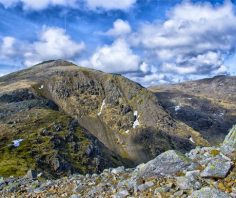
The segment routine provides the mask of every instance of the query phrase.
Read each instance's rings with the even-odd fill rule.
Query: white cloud
[[[140,70],[144,73],[146,73],[150,71],[150,69],[149,65],[145,62],[143,62],[140,66]]]
[[[42,61],[50,59],[71,59],[79,55],[85,48],[85,44],[82,42],[78,43],[72,40],[69,35],[66,34],[65,30],[64,30],[60,28],[54,28],[52,27],[50,28],[46,27],[48,28],[43,28],[43,30],[40,35],[39,40],[31,44],[30,51],[25,52],[24,56],[25,58],[25,65],[29,66],[39,62]]]
[[[84,66],[91,67],[107,72],[126,72],[135,71],[139,69],[140,59],[136,54],[135,55],[131,49],[130,49],[128,44],[122,39],[118,39],[111,45],[106,45],[102,47],[97,49],[90,59],[85,61],[81,61],[80,64]]]
[[[113,24],[113,28],[109,30],[105,33],[105,35],[114,36],[121,36],[126,35],[130,33],[131,33],[132,30],[129,23],[127,22],[129,21],[120,20],[122,19],[117,19]]]
[[[107,10],[126,10],[132,7],[136,2],[136,0],[86,0],[87,4],[89,8],[94,10],[95,9],[99,9],[99,8]]]
[[[58,6],[69,7],[78,8],[84,3],[86,4],[88,8],[94,10],[98,9],[111,10],[126,10],[133,6],[136,2],[136,0],[0,0],[0,3],[4,5],[7,8],[14,6],[18,4],[22,4],[24,9],[29,10],[42,10],[47,8],[50,6]]]
[[[0,44],[0,58],[2,59],[6,59],[10,58],[16,54],[15,46],[16,42],[16,39],[13,37],[4,37],[3,36],[2,41]]]
[[[138,31],[131,36],[131,44],[137,47],[141,47],[148,52],[148,56],[152,58],[156,63],[156,65],[160,65],[160,71],[162,72],[179,75],[193,74],[194,75],[205,75],[221,73],[226,70],[224,63],[225,56],[233,51],[236,43],[236,17],[233,10],[233,6],[229,1],[223,5],[219,6],[213,6],[209,3],[200,3],[196,4],[188,3],[183,3],[178,5],[169,12],[167,16],[167,20],[162,23],[158,22],[143,24]]]
[[[37,10],[41,10],[45,9],[50,6],[60,6],[71,7],[75,7],[77,4],[77,0],[0,0],[0,4],[1,2],[5,7],[9,8],[8,7],[16,6],[14,5],[21,3],[23,5],[24,9]]]

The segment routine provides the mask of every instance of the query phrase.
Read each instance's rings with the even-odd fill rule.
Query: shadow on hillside
[[[168,92],[160,92],[156,94],[160,104],[165,110],[169,112],[172,117],[186,124],[195,130],[201,133],[203,137],[207,140],[212,144],[217,144],[221,143],[231,127],[236,123],[236,116],[232,116],[227,114],[228,110],[219,106],[214,104],[209,100],[186,94],[181,92],[176,92],[172,93]]]

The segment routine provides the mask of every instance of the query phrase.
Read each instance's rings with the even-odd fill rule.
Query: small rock
[[[111,173],[115,174],[119,174],[123,172],[124,172],[125,168],[124,170],[124,166],[123,166],[116,168],[112,169]]]
[[[154,196],[157,198],[162,198],[162,196],[160,192],[156,191],[154,191]]]
[[[80,196],[75,194],[74,194],[69,197],[71,198],[80,198]]]
[[[147,182],[143,184],[138,186],[138,190],[142,192],[143,191],[144,191],[149,188],[155,185],[154,184],[153,182]]]
[[[181,197],[179,196],[183,195],[183,190],[180,190],[174,193],[175,198],[176,197]]]
[[[129,192],[126,190],[122,190],[118,192],[116,196],[118,198],[124,198],[128,196],[129,196]]]

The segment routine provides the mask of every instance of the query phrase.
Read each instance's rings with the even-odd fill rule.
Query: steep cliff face
[[[168,85],[152,87],[150,88],[156,95],[162,107],[168,111],[173,118],[182,122],[183,122],[195,130],[201,133],[203,137],[209,141],[213,145],[221,143],[226,135],[227,132],[232,126],[236,121],[236,77],[231,76],[217,76],[212,78],[195,81],[191,81],[183,83],[172,85]]]
[[[186,151],[192,148],[196,145],[203,145],[208,143],[202,138],[200,134],[185,124],[172,118],[159,103],[157,97],[152,93],[138,84],[131,81],[119,75],[109,74],[94,70],[80,67],[65,61],[59,60],[45,62],[25,70],[8,75],[4,77],[0,78],[0,115],[1,117],[0,138],[3,143],[0,147],[1,152],[6,156],[5,162],[7,163],[7,156],[14,152],[16,157],[21,147],[11,150],[6,150],[7,144],[15,138],[30,141],[26,148],[30,148],[33,139],[39,139],[39,146],[47,147],[46,152],[35,155],[28,152],[27,156],[22,156],[23,162],[30,154],[32,161],[44,155],[45,159],[57,159],[50,161],[48,167],[58,167],[58,159],[61,159],[62,165],[67,167],[72,164],[73,168],[68,168],[69,171],[87,171],[97,167],[98,160],[101,170],[108,161],[107,166],[114,166],[120,163],[130,166],[147,161],[164,151],[170,149],[176,149],[182,151]],[[73,119],[78,123],[71,138],[70,124]],[[57,134],[54,124],[62,125],[61,133]],[[51,149],[55,149],[56,155],[49,155]],[[80,160],[82,164],[73,164],[76,160]],[[43,130],[49,131],[50,136]],[[49,146],[44,144],[49,141]],[[78,129],[78,133],[74,132]]]

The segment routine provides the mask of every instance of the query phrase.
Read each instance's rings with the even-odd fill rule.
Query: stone
[[[74,187],[73,192],[78,193],[76,192],[80,192],[83,188],[83,185],[79,184],[77,184],[75,188]]]
[[[129,192],[126,190],[121,190],[117,193],[116,197],[119,198],[124,198],[128,196],[129,196]]]
[[[177,151],[173,150],[169,150],[161,154],[154,159],[150,161],[141,167],[137,170],[137,175],[140,177],[155,177],[153,176],[159,177],[169,175],[174,175],[179,172],[187,169],[187,167],[191,165],[191,160],[183,154]]]
[[[28,171],[25,177],[29,179],[36,179],[37,177],[37,172],[34,170],[30,170],[32,169],[28,170]]]
[[[201,184],[198,180],[198,178],[200,175],[200,171],[198,170],[194,171],[192,171],[186,172],[185,176],[179,177],[176,178],[176,182],[180,189],[183,190],[187,190],[192,189],[197,190],[201,188]]]
[[[179,196],[183,195],[183,190],[180,190],[174,193],[175,198],[176,197],[181,197]]]
[[[80,198],[80,196],[75,194],[74,194],[69,197],[71,198]]]
[[[229,198],[231,197],[227,194],[218,190],[218,189],[207,187],[205,187],[201,189],[193,192],[189,198]]]
[[[111,170],[111,173],[115,174],[119,174],[123,172],[124,172],[125,169],[124,166],[120,166],[122,167],[115,168]]]
[[[154,191],[154,194],[155,198],[162,198],[162,196],[160,192],[156,191]]]
[[[218,159],[216,159],[208,164],[206,168],[201,172],[201,177],[208,178],[225,178],[230,170],[232,166],[232,163],[229,161],[225,161]]]
[[[145,182],[145,183],[138,186],[138,190],[142,192],[143,191],[144,191],[149,188],[155,185],[154,184],[154,183],[150,181],[151,182]]]

